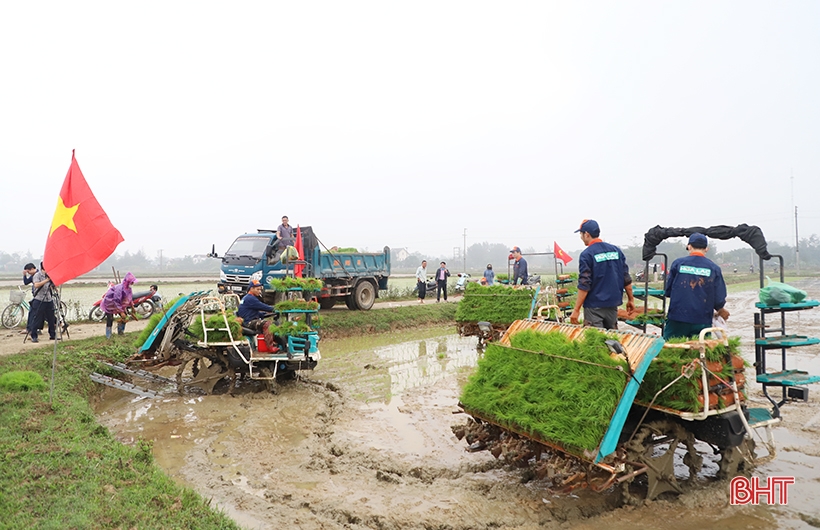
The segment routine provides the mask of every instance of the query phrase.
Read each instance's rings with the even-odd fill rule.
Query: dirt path
[[[39,336],[41,342],[34,344],[29,338],[24,342],[26,335],[18,330],[9,330],[4,328],[0,328],[0,356],[15,354],[38,348],[53,347],[52,342],[47,340],[48,336],[47,330]],[[65,341],[77,340],[97,336],[103,336],[105,333],[105,327],[104,323],[74,323],[69,326],[68,332],[69,336],[64,338]],[[130,322],[127,324],[126,331],[139,331],[144,328],[148,321],[143,319],[142,321]]]

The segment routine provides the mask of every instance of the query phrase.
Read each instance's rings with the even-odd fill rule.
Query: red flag
[[[298,260],[304,260],[304,256],[303,245],[300,227],[301,226],[297,225],[297,229],[295,243],[295,247],[298,253]],[[294,276],[301,278],[304,266],[305,265],[300,264],[294,265]]]
[[[55,285],[60,285],[93,269],[111,255],[123,238],[116,228],[112,225],[107,215],[95,198],[80,169],[72,151],[71,164],[59,195],[44,253],[44,268]]]
[[[665,263],[663,262],[661,262],[660,267],[661,267],[661,271],[665,273]]]
[[[567,254],[558,246],[557,242],[554,242],[554,252],[556,259],[560,259],[566,266],[573,258]]]

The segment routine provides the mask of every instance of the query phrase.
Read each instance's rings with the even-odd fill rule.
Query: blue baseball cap
[[[707,248],[708,244],[708,240],[706,236],[700,233],[695,233],[691,234],[689,238],[688,243],[690,245],[694,248],[702,249]]]
[[[575,233],[586,232],[593,236],[593,237],[597,237],[600,233],[600,229],[598,223],[594,220],[589,220],[585,219],[582,222],[578,230],[575,231]]]
[[[250,279],[248,286],[248,290],[250,290],[256,287],[263,287],[263,285],[260,281],[253,279],[251,281]]]

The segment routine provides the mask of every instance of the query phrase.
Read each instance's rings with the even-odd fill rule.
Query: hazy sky
[[[620,245],[637,244],[650,226],[759,224],[769,240],[792,242],[796,204],[801,237],[820,230],[820,1],[616,2],[338,2],[7,2],[0,13],[0,250],[42,252],[72,149],[94,193],[126,240],[117,250],[176,256],[226,250],[238,233],[277,226],[283,213],[295,224],[312,225],[323,244],[379,250],[385,245],[445,255],[461,245],[485,241],[545,249],[555,240],[567,251],[583,246],[574,231],[582,218],[598,219],[604,239]]]

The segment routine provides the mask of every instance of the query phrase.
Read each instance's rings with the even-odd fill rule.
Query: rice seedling
[[[496,324],[508,325],[516,320],[527,318],[531,307],[534,291],[527,289],[514,289],[505,285],[482,286],[476,283],[468,283],[465,289],[465,293],[458,305],[456,312],[456,322],[473,322],[486,321]]]
[[[462,392],[461,402],[469,410],[489,416],[498,422],[562,445],[568,450],[577,454],[594,450],[602,439],[627,382],[626,363],[610,357],[605,341],[609,337],[600,330],[587,329],[582,339],[573,341],[559,332],[543,333],[526,330],[511,337],[511,348],[491,343]]]
[[[240,321],[233,315],[226,315],[231,335],[225,330],[225,319],[221,313],[206,316],[203,327],[203,316],[198,316],[194,318],[188,328],[188,332],[201,340],[205,339],[204,327],[208,329],[208,342],[228,342],[232,336],[234,340],[242,336]]]
[[[699,357],[699,351],[695,349],[663,348],[651,364],[645,375],[635,400],[647,404],[652,401],[656,393],[681,375],[683,368]],[[697,412],[703,408],[702,399],[702,367],[698,364],[689,378],[683,377],[656,398],[654,404],[682,411]],[[706,348],[705,355],[708,369],[726,381],[735,374],[731,356],[738,356],[740,339],[734,337],[729,339],[728,347],[719,344],[714,348]],[[672,339],[668,343],[683,343],[688,339]]]

